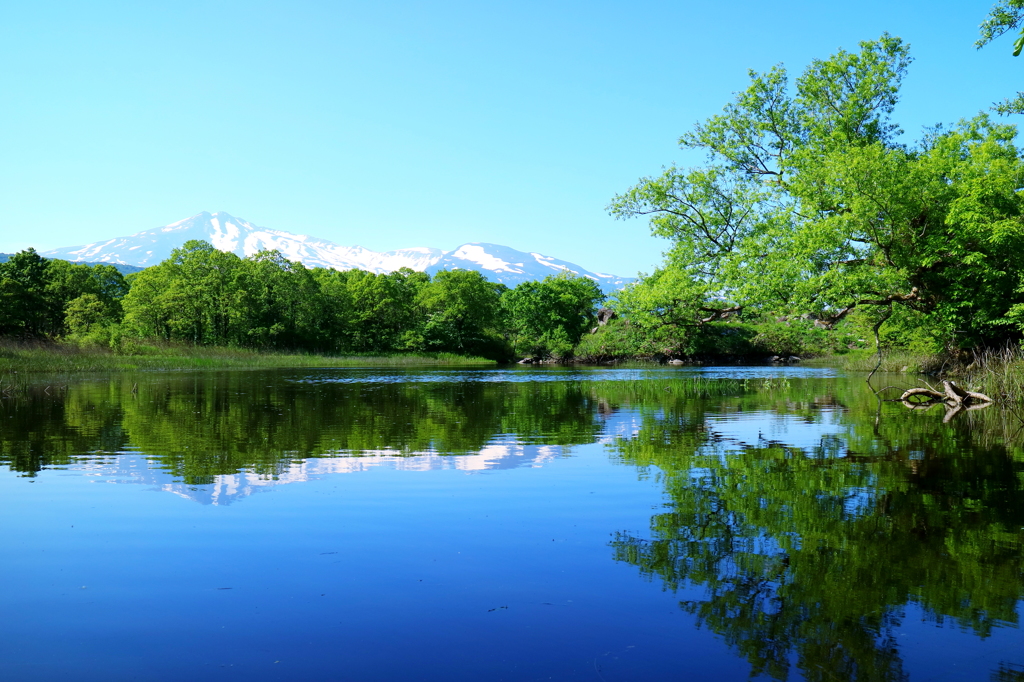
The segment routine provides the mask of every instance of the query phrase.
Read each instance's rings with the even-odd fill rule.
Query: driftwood
[[[909,402],[909,398],[916,396],[927,396],[927,400],[920,403],[930,403],[935,404],[935,401],[940,401],[945,399],[945,395],[943,394],[928,388],[912,388],[905,391],[900,397],[900,401]]]
[[[938,404],[943,404],[946,408],[946,413],[942,422],[947,423],[964,411],[987,407],[994,402],[991,398],[984,394],[965,390],[951,381],[945,380],[942,392],[929,388],[923,388],[919,387],[906,390],[900,397],[900,401],[905,406],[911,409],[928,409]],[[924,400],[914,399],[916,397],[924,397]]]

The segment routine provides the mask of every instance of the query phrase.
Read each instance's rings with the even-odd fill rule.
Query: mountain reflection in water
[[[178,481],[174,474],[158,468],[159,463],[132,451],[126,451],[112,456],[102,455],[78,459],[65,468],[94,477],[104,482],[142,484],[204,504],[226,505],[256,493],[268,491],[279,485],[306,482],[333,474],[349,474],[366,471],[376,466],[385,466],[402,471],[422,471],[452,469],[470,472],[516,468],[522,466],[538,467],[561,454],[558,446],[526,446],[516,443],[505,444],[493,443],[472,455],[441,455],[434,453],[403,455],[393,451],[367,452],[361,454],[335,457],[321,456],[295,460],[283,459],[279,461],[274,474],[261,474],[244,471],[238,473],[213,475],[209,483],[191,485]]]
[[[773,679],[899,680],[935,674],[938,663],[907,652],[907,634],[954,625],[965,662],[982,657],[971,649],[1012,630],[1016,645],[985,654],[985,671],[964,667],[965,679],[1024,680],[1024,641],[1017,630],[1024,582],[1024,459],[1018,418],[997,408],[965,414],[945,425],[940,414],[918,413],[878,400],[860,379],[848,380],[828,372],[745,369],[717,369],[700,372],[597,370],[464,372],[390,372],[236,372],[120,378],[74,384],[55,394],[36,393],[0,402],[0,462],[29,479],[54,468],[104,481],[143,484],[206,504],[223,505],[278,486],[343,474],[364,475],[372,469],[481,472],[546,466],[595,444],[623,487],[652,482],[664,493],[645,530],[604,527],[603,565],[621,566],[664,589],[675,613],[685,614],[745,661],[751,674]],[[683,675],[688,669],[666,649],[648,653],[649,676]],[[563,490],[566,520],[583,505],[588,490]],[[543,629],[543,621],[526,621],[522,627]],[[442,667],[438,677],[459,678]]]

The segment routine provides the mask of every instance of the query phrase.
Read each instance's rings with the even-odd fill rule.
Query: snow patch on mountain
[[[207,241],[219,250],[247,257],[264,250],[279,250],[288,260],[298,261],[311,268],[321,267],[345,270],[356,268],[377,273],[388,273],[404,267],[433,274],[441,270],[465,269],[479,271],[490,280],[513,286],[524,281],[537,280],[564,270],[594,279],[606,293],[620,288],[633,279],[588,271],[577,265],[537,253],[522,252],[505,246],[485,243],[467,243],[450,252],[428,247],[418,247],[379,253],[359,246],[346,247],[324,239],[261,227],[223,212],[210,213],[204,212],[166,226],[96,243],[55,249],[42,253],[46,257],[147,267],[167,259],[174,249],[193,239]]]

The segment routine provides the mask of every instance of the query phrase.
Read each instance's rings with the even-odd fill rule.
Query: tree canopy
[[[616,217],[650,216],[651,232],[672,242],[662,266],[620,294],[616,305],[637,323],[652,329],[697,327],[736,315],[809,315],[831,328],[855,310],[867,308],[880,325],[899,307],[909,311],[947,345],[972,345],[1014,336],[1021,325],[1024,196],[1019,192],[1024,176],[1014,126],[995,123],[984,113],[950,127],[930,129],[915,145],[905,144],[893,115],[902,81],[911,62],[908,47],[898,38],[885,34],[877,40],[860,43],[860,49],[813,61],[791,84],[788,71],[779,65],[764,73],[750,72],[751,84],[719,113],[680,137],[680,147],[705,153],[707,164],[694,168],[668,167],[659,177],[649,177],[612,201],[609,210]]]
[[[515,351],[538,356],[553,354],[565,356],[579,343],[581,337],[594,323],[595,306],[606,298],[594,281],[584,277],[574,277],[564,272],[538,281],[524,282],[506,294],[502,301],[507,320],[510,339]]]
[[[88,266],[40,257],[34,250],[23,251],[0,265],[0,334],[68,340],[91,345],[108,345],[118,352],[137,352],[140,343],[153,340],[191,344],[341,353],[445,352],[509,361],[520,350],[541,357],[569,357],[584,331],[593,324],[595,307],[605,297],[593,280],[563,271],[540,282],[525,282],[512,289],[471,270],[440,271],[433,276],[406,268],[387,273],[309,269],[275,251],[263,251],[244,258],[195,239],[174,250],[168,260],[124,278],[111,265]]]
[[[27,336],[59,336],[72,332],[87,333],[98,325],[121,318],[121,300],[129,286],[114,266],[100,265],[91,266],[43,258],[31,248],[13,255],[8,261],[0,264],[0,334]]]

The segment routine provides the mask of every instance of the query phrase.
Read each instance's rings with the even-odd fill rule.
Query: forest
[[[86,265],[42,257],[30,248],[0,264],[0,335],[24,339],[45,339],[108,349],[121,354],[138,353],[144,343],[156,342],[339,354],[446,353],[498,359],[566,357],[595,322],[596,307],[605,297],[593,280],[562,273],[511,288],[487,281],[479,272],[463,270],[442,271],[433,276],[403,268],[387,275],[355,270],[309,269],[270,250],[245,258],[219,251],[206,242],[189,241],[160,264],[124,277],[111,265]]]

